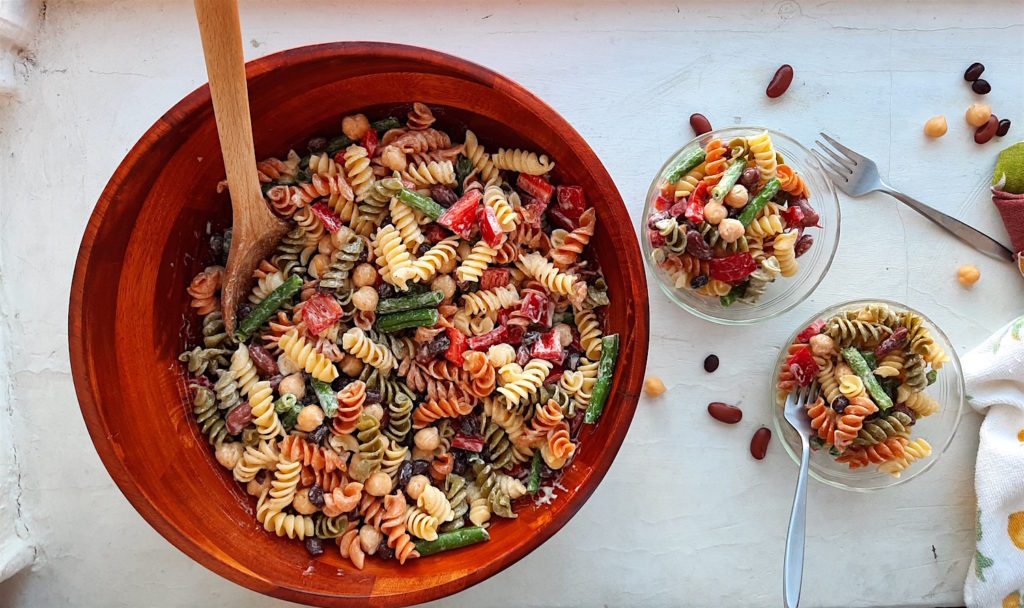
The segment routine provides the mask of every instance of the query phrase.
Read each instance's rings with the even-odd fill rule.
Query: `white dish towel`
[[[977,546],[965,583],[965,603],[970,608],[1024,608],[1024,317],[1020,317],[1000,330],[964,357],[963,364],[968,399],[971,406],[985,417],[981,427],[975,477],[977,504],[976,522]]]

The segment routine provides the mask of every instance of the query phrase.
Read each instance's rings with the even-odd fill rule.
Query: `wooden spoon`
[[[232,204],[233,226],[231,243],[222,291],[222,312],[227,331],[234,332],[236,306],[248,288],[253,272],[261,261],[270,254],[288,229],[288,225],[274,216],[266,205],[258,179],[250,115],[237,0],[194,0],[209,80],[209,84]]]

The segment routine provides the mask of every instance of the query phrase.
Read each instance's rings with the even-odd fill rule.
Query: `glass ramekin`
[[[822,280],[830,267],[839,242],[840,226],[840,209],[835,189],[816,158],[803,146],[783,133],[760,127],[742,126],[715,130],[693,139],[668,159],[657,173],[649,189],[640,225],[644,258],[661,288],[671,300],[684,309],[699,317],[722,324],[752,324],[781,314],[797,305],[810,295]],[[806,229],[804,233],[814,235],[814,245],[799,259],[800,269],[796,276],[788,278],[780,277],[770,284],[762,297],[753,306],[737,300],[729,307],[722,306],[718,297],[701,295],[689,287],[677,289],[667,272],[654,263],[648,218],[655,210],[654,201],[659,196],[666,168],[680,157],[717,138],[726,143],[734,138],[757,135],[766,131],[769,133],[776,151],[807,183],[811,195],[807,201],[819,213],[821,229],[814,228]]]
[[[788,355],[788,347],[802,330],[818,319],[826,320],[844,311],[861,308],[869,304],[884,304],[896,312],[910,311],[922,318],[936,344],[945,350],[950,359],[937,373],[936,382],[926,388],[924,392],[936,400],[942,406],[938,413],[918,419],[912,428],[911,438],[923,438],[933,447],[930,456],[914,462],[897,478],[881,472],[873,465],[852,470],[844,463],[837,462],[824,450],[812,448],[809,466],[810,476],[828,485],[847,490],[861,492],[873,491],[906,483],[920,476],[934,465],[951,444],[959,426],[965,404],[965,390],[960,361],[947,336],[924,314],[900,303],[881,299],[870,299],[846,302],[826,308],[796,327],[781,349],[771,379],[769,403],[776,433],[794,462],[799,466],[801,449],[799,436],[784,418],[784,404],[777,400],[777,387],[779,373]]]

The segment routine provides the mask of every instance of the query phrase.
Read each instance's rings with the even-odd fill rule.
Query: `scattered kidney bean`
[[[757,168],[751,167],[743,171],[739,180],[741,184],[748,188],[749,190],[758,184],[760,178],[760,174]]]
[[[973,82],[978,80],[984,71],[985,67],[981,62],[974,62],[966,70],[964,74],[964,79],[969,82]]]
[[[751,455],[757,460],[762,460],[766,454],[768,445],[771,438],[771,430],[765,427],[760,427],[754,434],[751,441],[750,448]]]
[[[803,234],[798,240],[794,247],[794,251],[795,257],[800,257],[808,251],[813,244],[813,236],[810,234]]]
[[[985,95],[991,91],[991,86],[989,82],[983,79],[978,79],[973,82],[971,86],[972,90],[976,93],[980,95]]]
[[[695,113],[690,116],[689,121],[691,127],[696,135],[699,136],[709,132],[713,129],[709,121],[703,114]]]
[[[707,275],[696,275],[690,282],[690,287],[693,289],[699,289],[705,286],[709,283],[710,279]]]
[[[657,230],[657,223],[668,218],[672,217],[670,211],[664,210],[666,211],[658,211],[649,215],[647,225],[649,230]]]
[[[376,389],[368,388],[365,391],[365,397],[364,404],[369,405],[380,404],[382,401],[382,397],[380,391]]]
[[[784,64],[777,69],[766,89],[766,95],[770,98],[777,98],[784,94],[791,84],[793,79],[794,73],[793,68],[788,64]]]
[[[728,424],[734,424],[739,422],[742,418],[742,410],[734,406],[721,402],[711,402],[708,406],[708,412],[712,417],[721,422]]]
[[[427,475],[430,469],[431,462],[427,460],[414,460],[413,465],[412,471],[413,475]]]
[[[900,326],[895,329],[892,334],[886,338],[876,347],[874,352],[876,359],[880,359],[890,352],[894,350],[902,344],[906,339],[909,332],[907,327]]]
[[[998,128],[998,119],[993,113],[989,118],[987,123],[976,130],[974,137],[975,142],[979,144],[984,144],[991,140],[995,135]]]
[[[275,359],[262,345],[254,344],[249,347],[249,353],[256,368],[266,376],[272,376],[278,374],[278,367]]]
[[[413,466],[412,462],[408,460],[405,460],[399,465],[396,482],[397,487],[403,488],[407,485],[413,474]]]
[[[686,252],[700,260],[708,260],[712,259],[713,255],[710,247],[704,239],[700,232],[691,229],[687,231],[687,245]]]
[[[252,411],[248,401],[237,406],[230,411],[225,418],[225,425],[229,433],[233,435],[241,432],[253,419]]]
[[[843,413],[850,402],[848,398],[843,395],[839,395],[833,401],[830,405],[832,409],[839,413]]]
[[[715,372],[718,368],[720,363],[719,356],[712,354],[706,357],[704,361],[704,369],[707,373],[711,373]]]
[[[998,127],[995,135],[1001,137],[1006,135],[1010,128],[1012,122],[1008,119],[1003,119],[998,121]]]

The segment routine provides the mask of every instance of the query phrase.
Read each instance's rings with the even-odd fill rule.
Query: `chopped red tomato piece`
[[[708,186],[706,182],[701,181],[690,195],[684,213],[685,218],[694,223],[701,223],[704,219],[704,207],[708,197]]]
[[[519,311],[524,316],[534,323],[539,323],[546,315],[546,310],[548,302],[548,298],[539,292],[534,290],[527,290],[522,299]]]
[[[460,432],[455,435],[452,439],[452,446],[455,448],[478,453],[483,451],[484,445],[484,439],[480,437],[469,436],[465,435]]]
[[[561,364],[564,357],[564,352],[556,332],[551,331],[541,335],[541,338],[534,342],[531,354],[532,357],[546,360]]]
[[[468,339],[460,332],[456,328],[448,327],[447,332],[450,342],[449,346],[445,353],[445,358],[449,361],[457,365],[462,365],[464,361],[463,353],[468,349]]]
[[[713,259],[709,262],[711,278],[721,281],[729,283],[737,281],[747,277],[756,270],[757,265],[750,253],[746,252],[740,252],[726,257]]]
[[[566,218],[570,220],[578,227],[580,217],[586,209],[584,190],[581,186],[558,186],[556,189],[556,202],[553,208],[558,210]]]
[[[483,271],[480,281],[480,290],[487,290],[508,285],[510,281],[510,272],[508,268],[488,268]]]
[[[477,208],[482,198],[480,190],[471,190],[457,201],[438,218],[437,223],[460,235],[464,238],[469,238],[477,215]]]
[[[663,195],[659,195],[654,202],[655,209],[658,211],[666,211],[670,209],[673,204],[671,199]]]
[[[338,231],[343,225],[340,217],[323,202],[318,202],[310,207],[310,211],[322,222],[327,230],[333,233]]]
[[[366,130],[366,132],[360,141],[361,146],[366,149],[369,158],[373,158],[379,143],[379,138],[375,129],[371,128]]]
[[[506,326],[499,326],[486,333],[468,339],[467,344],[469,349],[477,351],[483,351],[493,345],[503,342],[508,335],[509,331]]]
[[[308,330],[312,335],[317,335],[330,327],[341,318],[343,312],[341,306],[333,296],[326,294],[317,294],[305,301],[302,308],[302,315]]]
[[[520,173],[517,179],[517,184],[518,188],[535,198],[544,202],[545,205],[549,204],[555,189],[549,182],[538,176],[536,176]]]
[[[808,386],[815,378],[819,371],[819,367],[812,354],[809,347],[805,346],[794,353],[787,358],[786,362],[800,386]]]
[[[826,323],[822,318],[812,323],[798,334],[796,341],[799,343],[807,343],[815,335],[819,334],[826,324]]]
[[[525,223],[533,225],[539,225],[543,218],[544,213],[547,209],[547,203],[538,199],[528,197],[527,200],[520,210],[520,213]]]

